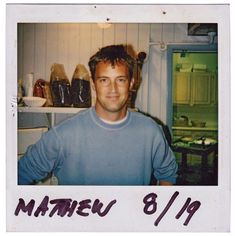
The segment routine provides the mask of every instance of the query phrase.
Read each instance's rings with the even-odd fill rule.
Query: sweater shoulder
[[[160,125],[161,124],[159,124],[152,118],[142,113],[138,112],[133,112],[131,113],[134,120],[143,126],[149,127],[151,128],[155,128],[159,129]]]

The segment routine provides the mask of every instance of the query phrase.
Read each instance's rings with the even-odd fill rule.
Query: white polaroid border
[[[7,4],[6,41],[7,47],[6,70],[7,84],[6,97],[7,142],[7,231],[137,231],[190,232],[214,231],[225,232],[230,231],[230,91],[230,50],[229,5],[225,4],[205,5],[110,5],[80,5],[74,4],[70,5],[18,4]],[[17,93],[17,23],[48,22],[105,22],[108,17],[112,23],[188,23],[192,22],[205,23],[218,23],[218,43],[219,67],[218,71],[219,87],[219,173],[218,186],[173,186],[169,187],[155,186],[127,186],[17,186],[17,164],[16,160],[17,154],[17,105],[16,101]],[[54,211],[55,204],[49,202],[58,199],[71,199],[71,202],[88,214],[84,216],[74,212],[71,216],[59,216]],[[35,204],[31,216],[21,210],[17,215],[17,206],[21,200],[27,204]],[[78,204],[85,199],[86,205]],[[103,203],[101,210],[98,203]],[[183,209],[182,214],[177,215]],[[38,216],[37,211],[41,212]],[[42,211],[46,214],[41,215]]]

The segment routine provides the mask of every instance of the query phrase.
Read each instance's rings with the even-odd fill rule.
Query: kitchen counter
[[[172,126],[172,130],[183,130],[198,131],[217,131],[218,129],[218,127],[210,127],[212,126],[201,127],[185,126]]]

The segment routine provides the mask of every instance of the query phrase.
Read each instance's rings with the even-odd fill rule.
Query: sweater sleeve
[[[40,181],[41,180],[48,176],[48,175],[59,163],[61,159],[61,149],[60,140],[54,129],[50,129],[47,133],[43,134],[42,138],[36,143],[28,147],[26,152],[24,156],[18,161],[18,185],[25,185]]]
[[[178,168],[174,154],[171,149],[167,141],[161,128],[159,127],[158,126],[159,133],[158,131],[154,140],[153,149],[153,162],[154,174],[155,178],[159,181],[162,180],[170,182],[174,184],[176,183],[176,179],[177,175],[176,173]]]

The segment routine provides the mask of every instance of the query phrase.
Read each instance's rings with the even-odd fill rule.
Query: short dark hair
[[[95,77],[96,67],[99,62],[110,62],[112,66],[114,66],[119,62],[124,63],[127,65],[129,73],[129,78],[130,80],[133,76],[133,73],[135,61],[126,51],[124,46],[122,45],[111,45],[102,48],[95,54],[91,57],[88,64],[89,66],[92,78],[94,81]]]

